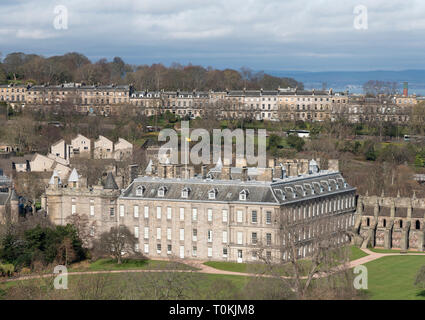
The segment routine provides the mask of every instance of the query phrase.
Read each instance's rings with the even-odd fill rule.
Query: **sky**
[[[121,0],[117,1],[97,0],[36,0],[0,0],[0,52],[4,56],[12,52],[36,53],[46,56],[59,55],[69,52],[81,52],[94,61],[103,58],[111,59],[119,55],[126,63],[139,64],[163,63],[168,65],[173,62],[197,64],[219,68],[239,68],[244,66],[257,70],[333,71],[342,70],[390,70],[425,69],[425,1],[421,0],[220,0]]]

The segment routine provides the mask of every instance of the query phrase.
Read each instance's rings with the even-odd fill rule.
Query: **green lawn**
[[[416,274],[421,267],[425,264],[425,258],[420,256],[387,256],[365,264],[368,271],[368,291],[371,299],[380,300],[378,299],[391,300],[411,300],[418,299],[425,300],[425,292],[418,289],[413,285]]]
[[[368,254],[363,251],[359,248],[355,246],[351,246],[350,249],[349,257],[350,261],[353,261],[359,259],[368,255]]]
[[[290,264],[280,265],[269,267],[262,263],[244,263],[224,262],[210,261],[203,264],[212,267],[216,269],[234,272],[246,273],[259,274],[277,274],[287,276],[292,274],[292,265]],[[308,268],[311,262],[308,260],[300,260],[299,262],[304,268]]]
[[[159,260],[139,260],[125,259],[121,264],[117,264],[116,260],[110,259],[100,259],[87,265],[81,264],[75,267],[71,267],[70,272],[87,271],[94,271],[117,270],[135,270],[139,269],[152,270],[174,269],[185,270],[193,270],[195,269],[183,263],[165,261]]]
[[[264,264],[256,263],[246,263],[224,262],[210,261],[203,264],[212,267],[216,269],[234,272],[247,273],[263,273],[267,270]],[[350,246],[350,251],[348,252],[350,261],[356,260],[363,257],[369,255],[360,249],[354,246]],[[280,273],[278,274],[287,275],[292,271],[291,265],[287,264],[276,267],[274,271]],[[308,267],[310,264],[310,260],[307,259],[298,261],[303,264],[304,267]],[[287,269],[290,268],[290,270]]]

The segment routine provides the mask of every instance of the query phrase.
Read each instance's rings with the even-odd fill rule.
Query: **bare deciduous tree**
[[[95,252],[101,255],[107,255],[112,256],[116,259],[118,264],[121,264],[124,255],[131,255],[137,254],[135,247],[137,240],[127,227],[122,225],[118,227],[112,227],[110,231],[101,234],[99,240],[95,243],[93,247]]]
[[[72,224],[76,228],[77,234],[79,238],[82,242],[84,248],[89,248],[93,241],[93,234],[92,230],[96,230],[96,221],[90,221],[90,220],[86,214],[80,214],[76,213],[72,215],[71,215],[66,219],[67,223]]]
[[[272,260],[270,254],[272,247],[270,243],[266,244],[258,242],[254,251],[260,261],[264,262],[266,266],[260,273],[269,277],[275,278],[279,282],[285,279],[287,285],[280,284],[281,291],[280,295],[272,294],[273,297],[291,297],[291,293],[284,290],[290,288],[294,296],[298,299],[306,299],[311,298],[314,291],[319,290],[324,283],[321,278],[331,277],[342,274],[348,278],[348,251],[344,241],[349,234],[345,228],[346,224],[340,215],[317,215],[313,217],[302,217],[299,210],[283,209],[275,223],[278,236],[276,247],[282,255],[282,261]],[[337,282],[327,290],[337,290],[340,285],[350,286],[350,283]],[[271,290],[277,290],[275,285]]]

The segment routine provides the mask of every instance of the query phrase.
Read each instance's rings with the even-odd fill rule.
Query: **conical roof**
[[[68,182],[78,182],[79,178],[79,176],[77,170],[74,168],[71,173],[68,179]]]
[[[152,170],[153,163],[152,160],[150,160],[145,170],[146,173],[152,173],[153,168]]]
[[[58,177],[59,179],[59,184],[61,184],[61,180],[56,170],[54,170],[52,175],[49,181],[49,185],[54,185],[55,183],[55,177]]]
[[[117,185],[115,180],[111,172],[109,172],[107,176],[106,182],[104,188],[104,189],[117,190],[119,189],[118,185]]]

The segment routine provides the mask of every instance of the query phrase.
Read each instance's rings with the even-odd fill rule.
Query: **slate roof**
[[[322,171],[321,173],[313,174],[297,177],[291,177],[272,182],[258,181],[225,180],[203,179],[199,178],[183,179],[165,179],[154,177],[139,177],[133,181],[127,189],[123,191],[121,198],[160,199],[175,201],[227,202],[246,203],[258,203],[279,205],[292,203],[338,193],[343,193],[356,190],[354,188],[345,183],[340,173],[334,172]],[[246,200],[239,200],[239,193],[245,190],[249,193]],[[187,198],[182,198],[182,190],[188,187],[190,191]],[[209,199],[208,193],[214,189],[217,191],[215,199]],[[158,195],[159,188],[165,188],[165,193],[163,197]],[[144,195],[137,195],[137,188],[142,188]]]
[[[111,172],[109,172],[107,176],[107,178],[105,184],[104,189],[117,190],[119,189],[118,185],[117,185],[115,180]]]

